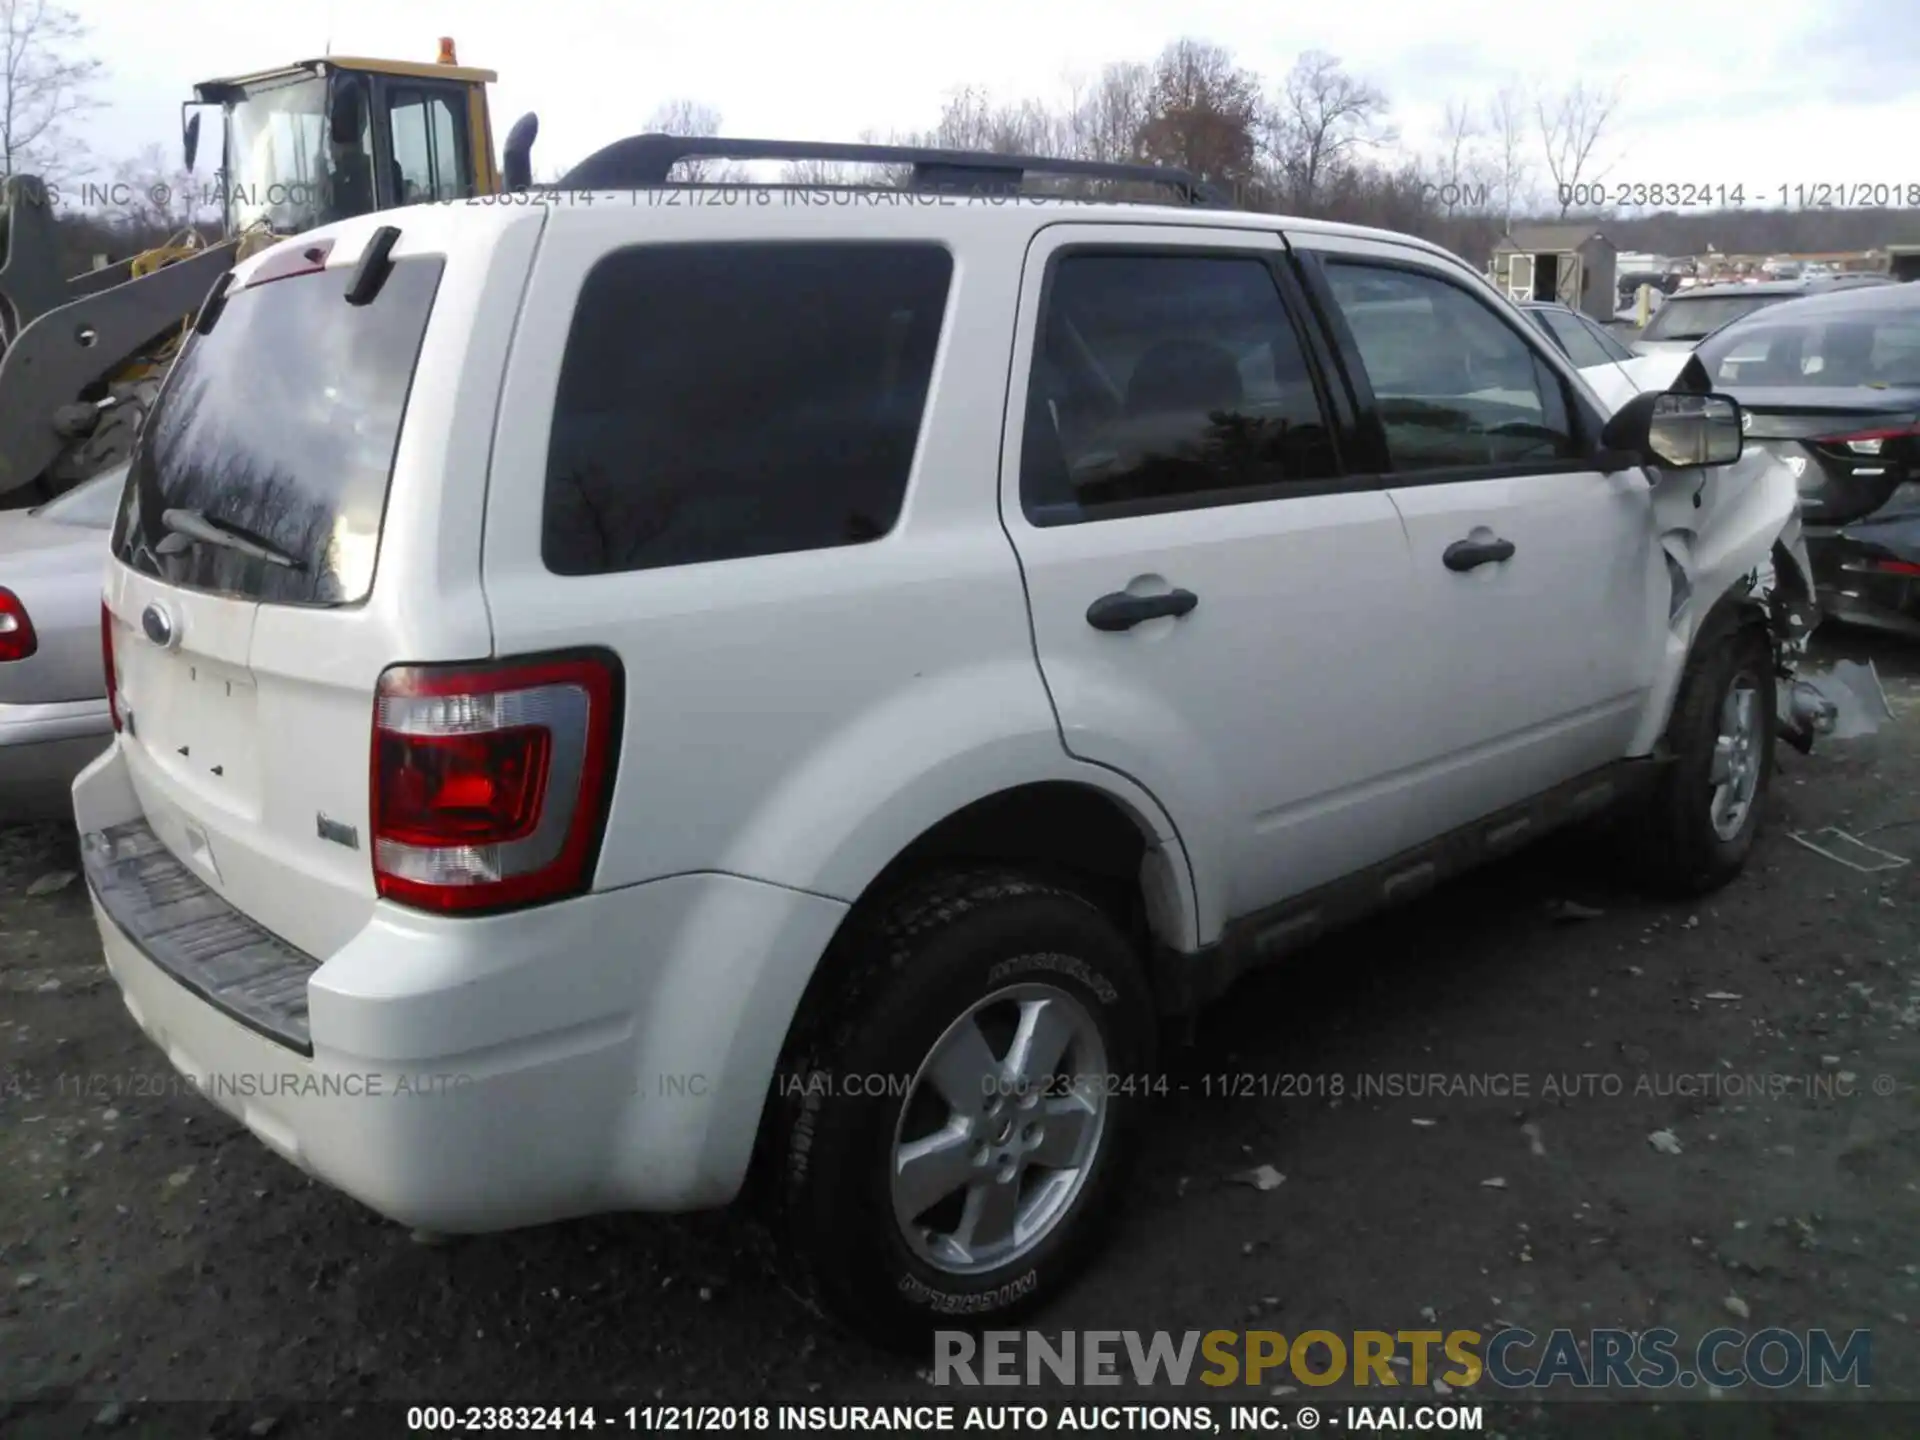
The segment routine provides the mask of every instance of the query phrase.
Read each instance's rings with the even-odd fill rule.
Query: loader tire
[[[90,433],[73,441],[55,460],[48,473],[53,493],[61,493],[129,459],[135,442],[158,395],[162,379],[158,375],[111,386],[112,405],[103,408],[98,422]]]

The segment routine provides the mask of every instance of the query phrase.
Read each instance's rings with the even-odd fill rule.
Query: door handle
[[[1184,589],[1176,589],[1164,594],[1145,596],[1116,591],[1093,601],[1086,613],[1087,622],[1096,629],[1108,632],[1126,631],[1145,620],[1168,616],[1185,616],[1197,606],[1198,596]]]
[[[1515,555],[1516,547],[1510,540],[1498,539],[1483,542],[1463,539],[1450,544],[1443,553],[1443,561],[1447,568],[1456,572],[1466,572],[1485,564],[1503,562]]]

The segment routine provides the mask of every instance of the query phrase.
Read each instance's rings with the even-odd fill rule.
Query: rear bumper
[[[492,1231],[612,1210],[689,1210],[724,1204],[738,1193],[791,1009],[846,907],[836,902],[722,874],[679,877],[509,915],[451,921],[379,905],[371,922],[335,955],[315,964],[305,985],[311,1054],[207,983],[221,947],[196,944],[212,917],[173,926],[170,941],[129,932],[147,926],[96,884],[91,852],[88,872],[107,963],[135,1020],[194,1088],[295,1164],[397,1222],[453,1234]],[[75,788],[83,827],[95,834],[126,777],[117,749],[92,764]],[[178,957],[204,955],[197,979]]]
[[[1912,560],[1910,553],[1863,541],[1844,527],[1808,526],[1805,534],[1822,612],[1836,620],[1920,640],[1920,578],[1886,573],[1873,564],[1880,559]]]
[[[0,816],[10,820],[70,819],[72,812],[71,786],[78,774],[104,749],[113,732],[105,699],[32,705],[0,705]]]

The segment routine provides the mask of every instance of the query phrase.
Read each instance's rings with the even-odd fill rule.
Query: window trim
[[[1371,474],[1353,469],[1352,461],[1359,436],[1356,409],[1331,381],[1332,351],[1288,262],[1287,242],[1274,231],[1249,231],[1250,243],[1241,245],[1213,238],[1190,244],[1158,238],[1138,240],[1066,240],[1045,253],[1038,304],[1029,327],[1031,343],[1024,371],[1013,375],[1008,401],[1009,435],[1020,443],[1003,449],[1003,465],[1009,448],[1013,452],[1014,494],[1020,515],[1037,530],[1380,488]],[[1023,462],[1027,400],[1062,261],[1087,256],[1254,261],[1266,271],[1302,357],[1334,449],[1336,474],[1325,480],[1275,482],[1113,502],[1092,507],[1035,506],[1028,498]]]
[[[1589,368],[1572,355],[1569,343],[1553,325],[1556,313],[1565,317],[1565,323],[1570,324],[1578,331],[1598,350],[1600,358],[1592,363],[1596,366],[1610,363],[1614,360],[1603,344],[1593,337],[1593,327],[1586,317],[1569,307],[1558,305],[1542,306],[1533,312],[1540,316],[1547,333],[1567,360],[1579,370]]]
[[[464,89],[437,78],[387,77],[375,96],[380,122],[376,127],[376,161],[384,166],[390,182],[398,160],[394,143],[394,108],[410,104],[418,95],[425,119],[426,103],[437,98],[447,105],[453,125],[456,200],[474,198],[473,145]],[[399,208],[406,203],[403,196],[395,193],[390,204]],[[452,203],[435,197],[413,203]],[[426,133],[432,134],[430,122]]]
[[[1581,312],[1573,311],[1575,318],[1593,334],[1601,345],[1610,363],[1619,364],[1634,358],[1632,351],[1615,336],[1610,333],[1600,321]],[[1609,346],[1621,353],[1615,355],[1609,350]]]
[[[1588,472],[1603,468],[1597,440],[1605,424],[1584,384],[1576,382],[1578,371],[1534,322],[1521,316],[1519,325],[1443,266],[1414,259],[1341,249],[1336,245],[1311,244],[1294,249],[1305,287],[1337,349],[1347,381],[1354,394],[1376,467],[1371,481],[1383,488]],[[1411,470],[1394,468],[1375,396],[1355,339],[1332,290],[1325,268],[1328,262],[1396,271],[1451,285],[1521,340],[1522,345],[1559,381],[1577,452],[1565,459],[1469,464]]]

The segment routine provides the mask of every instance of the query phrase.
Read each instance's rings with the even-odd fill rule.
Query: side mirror
[[[1670,392],[1637,395],[1611,417],[1601,435],[1602,448],[1631,462],[1667,469],[1694,469],[1729,464],[1739,459],[1743,450],[1743,422],[1739,404],[1728,395]]]
[[[188,118],[183,135],[183,161],[185,170],[190,173],[194,170],[199,140],[201,117],[198,112]]]

